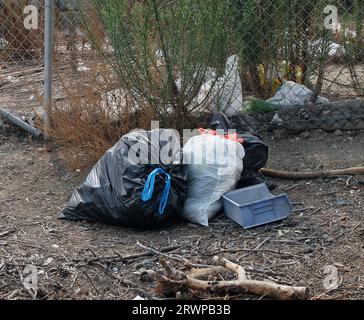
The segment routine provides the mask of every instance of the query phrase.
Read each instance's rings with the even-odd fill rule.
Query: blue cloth
[[[142,198],[143,202],[148,201],[152,198],[153,194],[156,176],[159,174],[162,174],[166,176],[166,180],[164,189],[160,197],[159,202],[159,214],[163,216],[163,214],[168,202],[169,194],[171,187],[171,177],[165,170],[161,168],[157,168],[150,173],[146,181],[142,194]]]

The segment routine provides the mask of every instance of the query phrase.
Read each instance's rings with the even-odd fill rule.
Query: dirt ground
[[[296,286],[307,286],[311,291],[311,299],[364,299],[364,218],[363,214],[364,198],[364,177],[350,177],[344,176],[308,181],[291,181],[275,180],[279,187],[273,193],[287,192],[294,204],[294,213],[286,220],[250,230],[244,230],[221,214],[212,221],[210,227],[205,228],[183,223],[166,228],[148,232],[141,232],[128,229],[84,222],[66,222],[57,219],[72,190],[87,175],[87,170],[71,172],[65,170],[57,155],[57,149],[52,147],[45,151],[39,142],[29,140],[18,131],[0,130],[0,299],[132,299],[138,295],[151,299],[164,298],[156,295],[153,273],[162,270],[157,256],[140,247],[137,243],[165,252],[172,265],[182,268],[181,256],[194,264],[213,265],[213,255],[220,255],[244,266],[251,278],[268,280]],[[269,167],[278,169],[307,170],[364,165],[364,133],[331,133],[314,132],[294,137],[278,134],[264,137],[270,148]],[[261,298],[243,294],[229,297],[197,292],[183,292],[182,298],[256,299]],[[29,274],[29,265],[35,266],[37,273],[37,287],[35,291],[25,288],[24,282]],[[327,290],[324,286],[331,280],[338,283],[338,289]]]

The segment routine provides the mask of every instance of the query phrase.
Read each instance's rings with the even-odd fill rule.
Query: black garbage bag
[[[81,185],[73,191],[67,206],[60,216],[61,219],[78,220],[85,220],[140,229],[149,229],[159,227],[173,221],[180,216],[187,193],[187,171],[181,160],[181,150],[169,151],[171,161],[166,164],[151,164],[160,162],[150,159],[159,159],[160,151],[167,146],[168,141],[163,141],[159,138],[164,132],[164,136],[169,136],[175,134],[173,130],[162,129],[152,131],[136,131],[123,136],[116,145],[109,149],[93,168]]]
[[[249,133],[243,132],[237,132],[238,137],[243,139],[243,144],[245,151],[245,156],[243,161],[244,169],[250,170],[257,171],[263,168],[266,164],[268,160],[268,156],[269,148],[260,138]]]

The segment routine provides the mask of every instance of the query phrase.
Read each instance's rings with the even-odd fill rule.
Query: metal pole
[[[51,110],[52,98],[52,68],[53,46],[53,22],[54,15],[53,0],[45,0],[45,22],[44,45],[44,107],[45,111],[44,124],[44,137],[46,141],[49,136],[48,136],[50,124],[49,114]]]

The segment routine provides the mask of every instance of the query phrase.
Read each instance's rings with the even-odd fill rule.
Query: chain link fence
[[[44,7],[41,2],[20,0],[19,1],[5,0],[0,0],[0,19],[1,23],[0,28],[0,106],[5,108],[14,109],[21,113],[25,114],[41,104],[38,100],[42,92],[41,85],[43,77],[43,67],[44,27]]]
[[[54,0],[54,48],[52,109],[57,130],[69,131],[70,122],[65,119],[71,116],[71,123],[87,119],[87,126],[91,128],[97,123],[111,122],[118,123],[119,129],[102,127],[110,136],[113,129],[119,135],[121,126],[128,129],[141,124],[139,120],[141,115],[160,120],[165,125],[188,127],[206,121],[209,112],[219,110],[232,114],[239,113],[239,121],[253,130],[269,127],[285,127],[294,131],[308,130],[316,126],[325,130],[346,129],[364,129],[363,103],[358,102],[341,105],[341,101],[359,99],[364,96],[364,0],[336,0],[329,3],[324,0],[281,0],[171,1],[98,1]],[[44,31],[44,1],[23,1],[0,0],[0,104],[24,114],[42,106]],[[30,14],[24,9],[31,4],[37,8],[38,29],[26,29],[24,21]],[[225,63],[235,54],[235,60]]]

